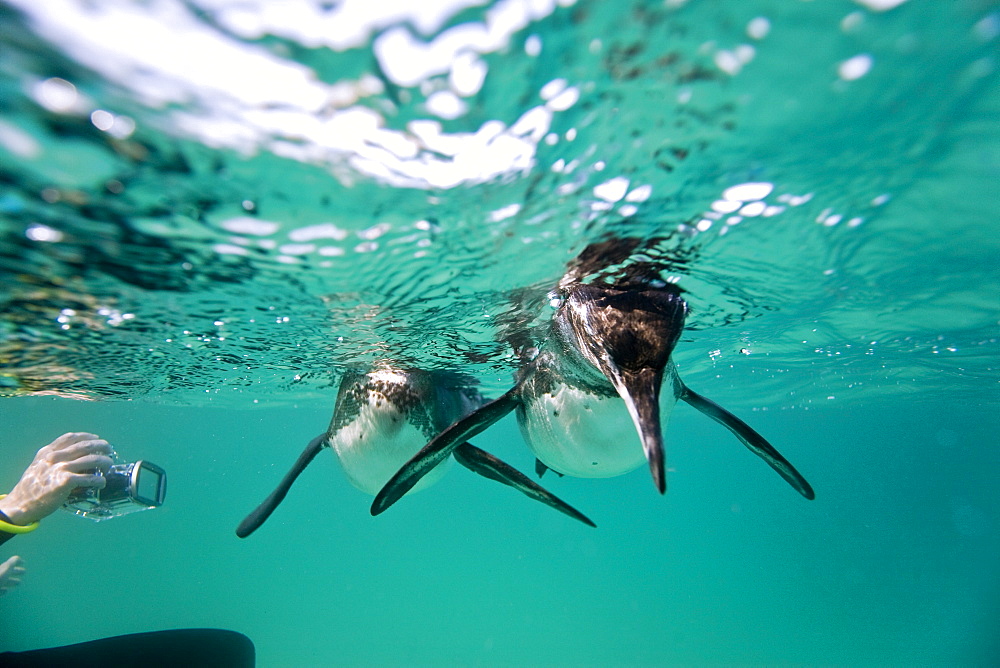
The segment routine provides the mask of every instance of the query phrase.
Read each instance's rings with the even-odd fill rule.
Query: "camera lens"
[[[130,484],[130,474],[128,465],[117,465],[112,467],[105,475],[106,485],[100,492],[100,498],[102,502],[110,502],[129,497],[129,493],[128,489]]]

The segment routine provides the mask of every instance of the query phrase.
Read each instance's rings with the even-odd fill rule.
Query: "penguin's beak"
[[[663,378],[663,369],[644,368],[637,371],[626,371],[613,368],[603,370],[625,403],[636,429],[645,453],[655,485],[662,495],[666,490],[665,456],[660,415],[660,390]]]

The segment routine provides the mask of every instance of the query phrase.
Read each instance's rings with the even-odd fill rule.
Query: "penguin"
[[[540,348],[524,357],[514,386],[499,398],[480,407],[435,436],[387,482],[374,499],[371,511],[374,516],[385,511],[464,441],[480,433],[511,411],[516,411],[522,434],[536,456],[539,475],[549,468],[560,474],[581,477],[613,477],[647,464],[658,492],[666,493],[666,469],[662,428],[676,402],[681,399],[731,431],[747,448],[760,457],[806,499],[816,498],[809,483],[767,440],[734,414],[685,386],[671,357],[682,331],[689,308],[678,285],[661,280],[658,265],[647,258],[630,263],[624,261],[639,247],[636,239],[615,239],[588,247],[559,283],[559,303]],[[595,269],[603,267],[607,270],[594,276]]]
[[[281,502],[298,476],[324,447],[332,449],[352,486],[370,495],[377,493],[397,469],[412,457],[428,439],[455,421],[484,404],[484,399],[466,377],[442,371],[406,370],[382,363],[366,372],[348,372],[342,378],[331,422],[326,432],[312,439],[272,494],[244,519],[237,529],[237,535],[244,539],[262,525]],[[450,453],[461,465],[485,477],[507,485],[589,526],[595,526],[591,520],[500,459],[468,443],[455,443]],[[445,472],[448,464],[446,456],[407,491],[417,491],[435,484]]]

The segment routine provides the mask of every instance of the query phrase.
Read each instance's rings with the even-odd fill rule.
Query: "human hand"
[[[8,591],[18,586],[21,581],[21,576],[25,571],[20,557],[16,555],[11,557],[0,565],[0,595],[4,595]]]
[[[71,492],[79,487],[103,488],[106,483],[104,477],[93,472],[96,468],[103,474],[112,466],[114,453],[112,446],[106,441],[94,434],[82,432],[70,432],[62,435],[39,450],[15,487],[4,499],[0,499],[0,512],[7,516],[12,524],[25,526],[48,515],[64,504]]]

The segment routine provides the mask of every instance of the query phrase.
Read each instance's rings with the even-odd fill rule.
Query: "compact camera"
[[[63,508],[80,516],[96,521],[100,521],[135,512],[156,508],[163,504],[166,490],[166,473],[162,468],[150,462],[140,460],[133,463],[114,465],[104,475],[106,482],[104,489],[86,488],[78,488],[68,498]]]

